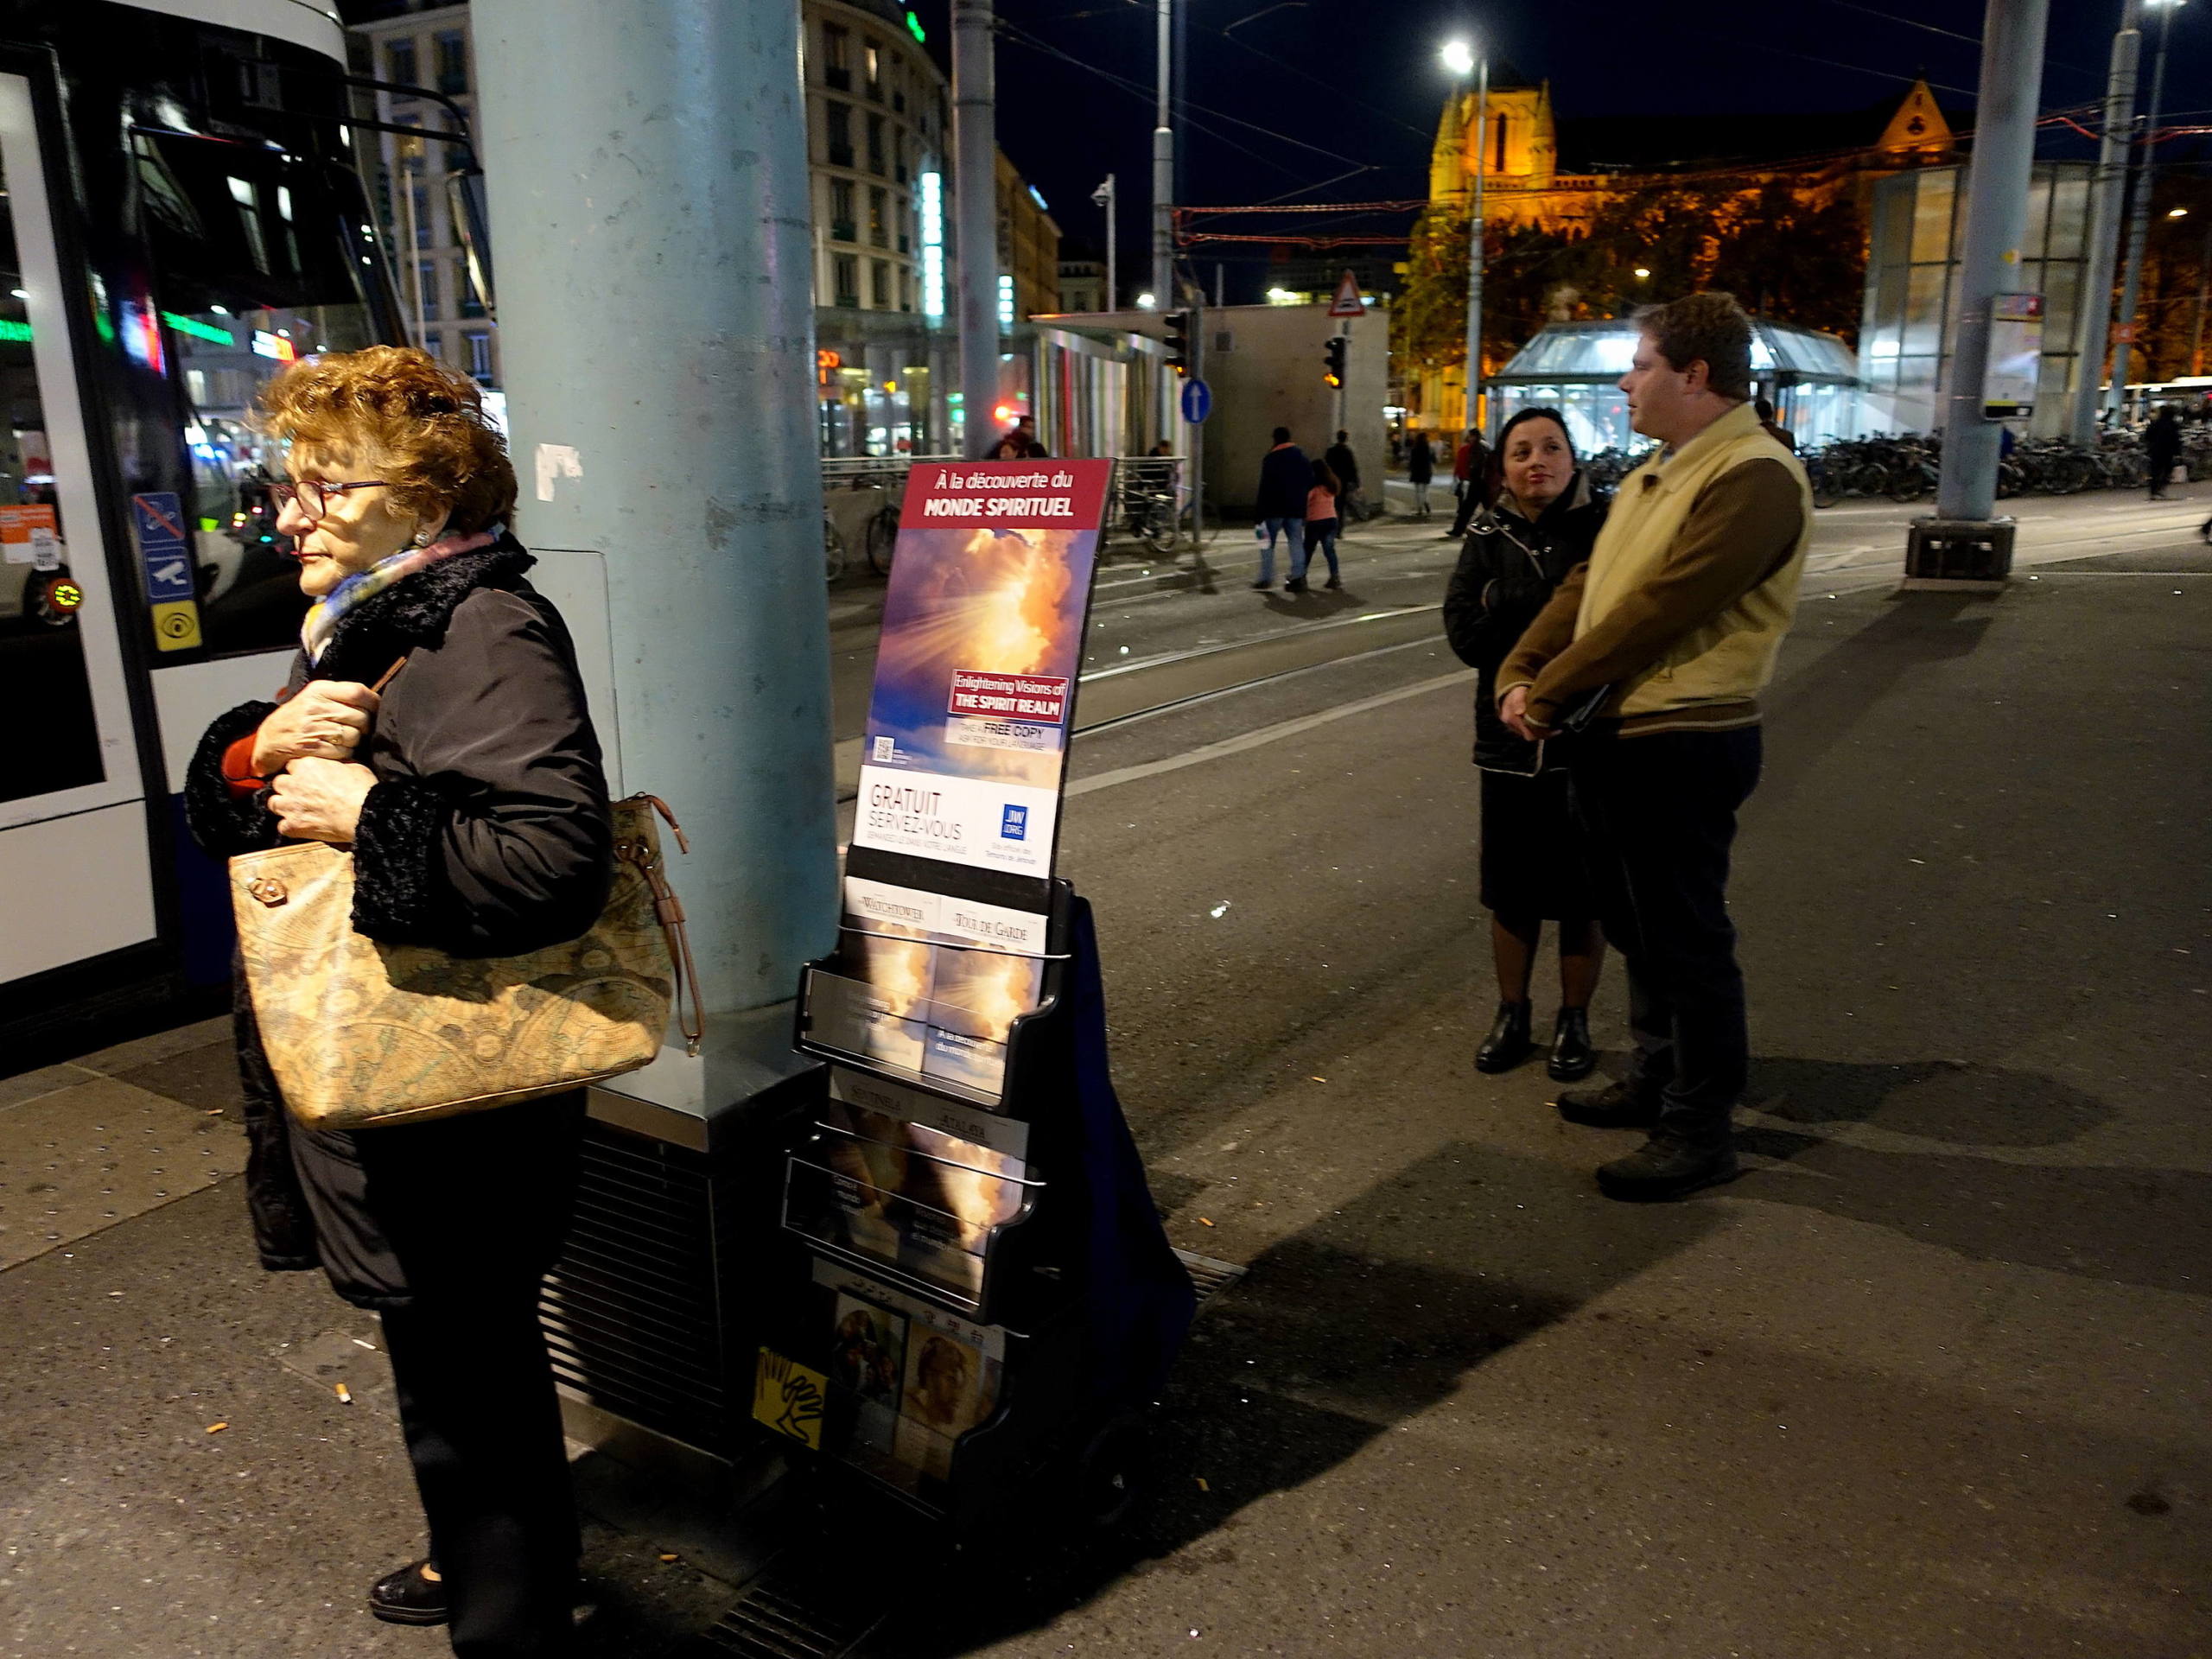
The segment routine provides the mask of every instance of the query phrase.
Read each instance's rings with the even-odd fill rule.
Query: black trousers
[[[415,1306],[381,1316],[404,1436],[429,1526],[430,1558],[447,1586],[453,1650],[463,1659],[539,1659],[571,1654],[580,1539],[555,1385],[536,1311],[537,1284],[510,1280],[494,1287],[417,1297]]]
[[[1660,1093],[1662,1125],[1697,1139],[1724,1135],[1749,1071],[1745,998],[1726,888],[1738,810],[1758,781],[1762,753],[1762,731],[1755,726],[1722,732],[1674,732],[1623,739],[1611,728],[1576,737],[1569,763],[1573,807],[1587,842],[1599,916],[1608,939],[1623,957],[1630,987],[1633,1085]]]

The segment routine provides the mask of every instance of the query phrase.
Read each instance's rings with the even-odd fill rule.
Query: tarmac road
[[[1470,1058],[1491,1001],[1477,900],[1467,677],[1434,640],[1357,652],[1090,732],[1076,746],[1064,866],[1098,908],[1120,1087],[1177,1243],[1250,1269],[1203,1315],[1171,1399],[1161,1500],[1140,1535],[987,1600],[904,1619],[880,1653],[1717,1659],[1717,1656],[2197,1659],[2212,1627],[2211,1137],[2204,1120],[2212,556],[2185,532],[2207,509],[2202,490],[2167,525],[2064,501],[2030,573],[1996,600],[1812,589],[1770,702],[1767,780],[1746,812],[1736,887],[1758,1058],[1739,1182],[1675,1206],[1618,1206],[1595,1193],[1587,1170],[1628,1141],[1559,1123],[1540,1071],[1478,1077]],[[406,1478],[361,1322],[308,1280],[252,1268],[229,1169],[171,1179],[127,1135],[186,1137],[227,1100],[221,1033],[201,1030],[0,1085],[0,1242],[74,1206],[67,1243],[27,1242],[0,1281],[0,1655],[262,1659],[442,1652],[436,1635],[371,1624],[353,1598],[414,1546]],[[704,1621],[727,1592],[673,1517],[594,1526],[590,1561],[611,1603],[588,1649],[632,1656]],[[105,1162],[54,1171],[96,1115]],[[1621,1041],[1618,978],[1599,993],[1599,1039]],[[1877,539],[1823,518],[1823,549]],[[1266,602],[1224,591],[1224,628]]]

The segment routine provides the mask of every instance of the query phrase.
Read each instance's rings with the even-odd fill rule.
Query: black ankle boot
[[[1590,1040],[1585,1009],[1562,1008],[1559,1012],[1547,1065],[1548,1075],[1555,1081],[1570,1082],[1586,1077],[1595,1069],[1597,1056]]]
[[[1734,1179],[1741,1170],[1725,1124],[1718,1134],[1688,1135],[1663,1124],[1638,1151],[1599,1166],[1595,1173],[1598,1185],[1608,1198],[1631,1202],[1661,1201],[1678,1198]]]
[[[443,1581],[425,1579],[422,1570],[430,1564],[423,1560],[397,1569],[374,1583],[369,1593],[369,1607],[372,1616],[385,1622],[412,1625],[435,1625],[448,1622],[448,1606]]]
[[[1531,1033],[1531,1004],[1526,1001],[1500,1002],[1492,1028],[1477,1051],[1476,1069],[1485,1073],[1503,1072],[1520,1064],[1534,1052]]]
[[[1554,1103],[1561,1117],[1573,1123],[1603,1128],[1653,1128],[1659,1122],[1660,1104],[1659,1092],[1627,1081],[1615,1081],[1598,1089],[1561,1091]]]

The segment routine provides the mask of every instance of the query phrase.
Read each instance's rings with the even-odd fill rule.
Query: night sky
[[[1186,47],[1184,200],[1208,204],[1402,199],[1426,194],[1427,157],[1448,77],[1436,61],[1439,45],[1456,35],[1482,42],[1529,80],[1549,78],[1560,116],[1856,110],[1901,96],[1912,75],[1925,73],[1948,110],[1971,110],[1983,7],[1967,0],[1701,0],[1695,5],[1575,0],[1515,6],[1420,5],[1403,0],[1185,0]],[[1050,203],[1070,257],[1103,255],[1103,215],[1088,197],[1109,169],[1119,175],[1122,270],[1134,271],[1147,257],[1154,15],[1148,0],[1000,0],[1000,143]],[[2101,103],[2118,0],[2053,0],[2041,105],[2048,111]],[[2212,0],[2198,0],[2174,16],[2164,107],[2190,124],[2212,126]],[[1263,251],[1230,269],[1229,299],[1257,300],[1267,279]],[[2094,146],[2047,129],[2039,155],[2088,157]],[[947,44],[945,0],[918,5],[936,50]],[[2195,171],[2212,166],[2212,143],[2199,137],[2164,147],[2193,151]],[[2143,56],[2145,91],[2158,31],[2152,22]],[[1210,288],[1213,260],[1231,256],[1201,251],[1201,270]]]

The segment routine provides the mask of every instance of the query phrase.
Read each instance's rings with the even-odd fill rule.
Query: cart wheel
[[[1067,1496],[1076,1520],[1085,1527],[1102,1531],[1116,1529],[1126,1524],[1150,1497],[1154,1485],[1154,1436],[1149,1417],[1141,1414],[1128,1414],[1110,1421],[1094,1433],[1077,1458]]]

